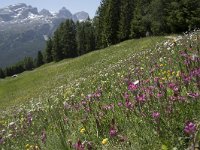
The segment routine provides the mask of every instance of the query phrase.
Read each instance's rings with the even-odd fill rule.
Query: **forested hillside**
[[[198,0],[136,0],[102,0],[95,17],[86,21],[76,23],[71,20],[67,20],[61,24],[59,28],[54,33],[53,37],[50,37],[46,44],[46,48],[43,52],[43,60],[38,60],[42,63],[37,63],[38,59],[41,59],[41,57],[34,59],[30,58],[25,58],[25,60],[18,63],[10,67],[8,67],[3,70],[0,69],[0,78],[13,75],[21,72],[25,70],[29,70],[38,67],[44,63],[48,63],[54,61],[59,61],[66,58],[73,58],[84,54],[97,49],[104,48],[113,44],[115,44],[128,39],[137,38],[148,36],[162,35],[174,33],[180,33],[192,30],[200,27],[200,1]],[[27,59],[29,64],[29,69],[26,68]]]

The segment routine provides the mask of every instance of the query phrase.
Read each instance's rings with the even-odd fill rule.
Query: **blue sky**
[[[0,8],[10,5],[20,3],[26,3],[27,5],[31,5],[38,8],[38,10],[41,10],[43,8],[48,9],[48,10],[56,12],[64,6],[68,9],[73,13],[81,11],[84,11],[88,12],[91,18],[94,16],[97,9],[100,4],[100,1],[102,0],[0,0]]]

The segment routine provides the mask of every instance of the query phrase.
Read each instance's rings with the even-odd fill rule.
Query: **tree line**
[[[52,37],[50,37],[46,43],[46,47],[43,53],[39,51],[36,59],[27,57],[22,61],[10,67],[4,69],[0,69],[0,78],[1,78],[15,74],[41,66],[42,64],[54,61],[59,61],[66,58],[73,58],[85,54],[94,50],[104,48],[111,45],[116,44],[125,40],[144,37],[150,35],[161,35],[173,33],[180,33],[198,28],[200,28],[200,0],[128,0],[102,0],[97,10],[96,15],[92,20],[89,19],[83,22],[74,22],[71,20],[67,20],[61,24]]]

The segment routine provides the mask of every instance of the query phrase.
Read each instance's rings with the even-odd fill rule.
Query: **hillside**
[[[25,100],[29,100],[33,97],[40,95],[42,97],[43,92],[47,93],[51,90],[55,88],[63,85],[72,84],[75,80],[96,74],[103,69],[118,62],[119,61],[124,59],[134,53],[141,51],[146,48],[153,46],[157,42],[158,42],[164,39],[159,37],[155,37],[153,38],[149,38],[137,40],[132,40],[101,50],[96,51],[75,59],[68,60],[64,60],[58,63],[53,63],[47,64],[37,69],[20,74],[19,74],[17,78],[13,78],[11,77],[4,80],[0,80],[0,103],[1,101],[0,109],[5,108],[9,106],[12,106],[19,103],[23,103]]]
[[[7,78],[0,81],[0,97],[1,109],[7,110],[3,112],[0,124],[0,145],[4,149],[51,150],[57,149],[62,150],[69,149],[82,150],[103,149],[107,150],[116,149],[145,150],[192,149],[199,147],[200,137],[199,129],[200,119],[199,101],[200,95],[200,85],[199,80],[200,76],[200,57],[199,49],[200,45],[199,36],[200,31],[196,31],[182,36],[152,37],[126,41],[110,47],[84,55],[78,58],[65,60],[58,63],[53,63],[47,64],[33,71],[23,73],[19,74],[17,78]]]

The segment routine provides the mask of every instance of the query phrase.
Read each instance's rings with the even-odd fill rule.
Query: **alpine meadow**
[[[200,144],[200,28],[200,0],[102,0],[93,19],[84,12],[76,13],[76,16],[71,14],[64,8],[57,13],[53,14],[45,10],[42,15],[30,6],[23,4],[10,6],[0,9],[0,27],[16,24],[16,16],[27,13],[29,17],[25,18],[23,23],[24,31],[26,22],[30,26],[36,19],[46,19],[45,26],[51,26],[51,32],[46,39],[45,47],[38,50],[37,55],[28,55],[16,63],[0,68],[0,150],[131,150],[200,150]],[[30,46],[31,50],[38,47],[41,43],[32,41]],[[0,53],[2,45],[10,45],[0,40]],[[0,31],[0,37],[10,39]],[[20,38],[26,39],[25,34],[20,34]],[[33,29],[38,29],[43,25],[40,24]],[[41,35],[35,30],[35,34]],[[52,25],[56,22],[57,26]]]

